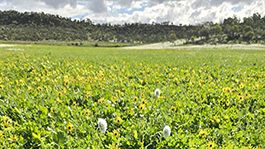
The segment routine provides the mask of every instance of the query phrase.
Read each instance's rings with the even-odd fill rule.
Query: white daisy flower
[[[156,97],[159,97],[161,93],[160,89],[155,89],[154,94]]]
[[[107,129],[107,123],[105,119],[101,118],[99,118],[98,121],[98,127],[100,132],[105,133]]]
[[[171,128],[167,125],[166,125],[163,130],[163,136],[166,138],[170,136],[171,132]]]

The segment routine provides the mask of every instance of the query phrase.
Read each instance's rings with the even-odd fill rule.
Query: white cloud
[[[175,24],[195,24],[207,21],[219,22],[225,18],[234,16],[235,15],[241,18],[252,15],[252,14],[257,12],[264,16],[265,0],[26,0],[0,0],[0,10],[9,10],[11,9],[21,11],[34,11],[41,12],[43,11],[49,13],[58,14],[67,17],[71,17],[82,16],[81,19],[88,18],[92,19],[95,22],[101,22],[99,23],[108,22],[114,23],[135,22],[151,23],[154,22],[163,22],[167,21],[172,22]]]

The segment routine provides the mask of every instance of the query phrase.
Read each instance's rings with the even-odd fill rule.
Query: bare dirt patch
[[[21,48],[17,48],[17,46],[13,44],[0,44],[0,49],[1,49],[9,51],[23,51],[25,50]]]
[[[0,48],[6,48],[15,47],[17,45],[7,44],[0,44]]]
[[[265,45],[259,44],[231,44],[213,45],[183,45],[183,42],[181,41],[177,41],[179,42],[175,42],[174,44],[169,42],[165,42],[150,44],[142,45],[138,46],[126,47],[123,48],[127,49],[141,49],[145,50],[150,49],[158,49],[156,50],[165,49],[174,49],[178,50],[183,49],[224,49],[241,50],[265,50]]]

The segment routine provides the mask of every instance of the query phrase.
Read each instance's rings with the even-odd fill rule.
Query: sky
[[[82,20],[87,18],[91,20],[95,23],[104,23],[121,24],[126,22],[131,23],[135,22],[148,23],[152,23],[171,22],[175,24],[197,24],[209,21],[212,21],[218,23],[228,17],[236,16],[240,18],[250,16],[254,13],[260,13],[263,17],[265,14],[265,0],[0,0],[0,10],[16,10],[22,12],[29,11],[50,13],[51,14],[57,14],[66,17]]]

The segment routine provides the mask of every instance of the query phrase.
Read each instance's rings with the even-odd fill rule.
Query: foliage
[[[79,40],[83,41],[108,42],[137,43],[137,44],[170,41],[177,39],[186,39],[187,44],[197,44],[238,43],[244,42],[249,43],[264,43],[265,39],[265,16],[263,17],[256,13],[249,17],[246,17],[242,20],[235,17],[226,19],[221,23],[206,22],[198,25],[175,25],[168,22],[148,24],[140,23],[127,23],[119,25],[104,23],[106,24],[96,24],[89,20],[73,20],[55,15],[31,12],[20,13],[15,11],[0,11],[0,40],[11,40],[34,41],[50,40],[65,41],[74,41]]]
[[[87,148],[169,148],[247,148],[251,146],[255,148],[264,148],[265,142],[265,104],[264,99],[265,87],[264,72],[265,68],[264,51],[246,50],[206,49],[198,50],[147,50],[143,51],[135,50],[108,49],[56,46],[33,46],[17,46],[25,51],[8,51],[0,48],[0,146],[7,148]],[[108,124],[106,133],[99,132],[97,123],[99,118],[104,118]],[[163,128],[171,129],[170,136],[163,138]]]

